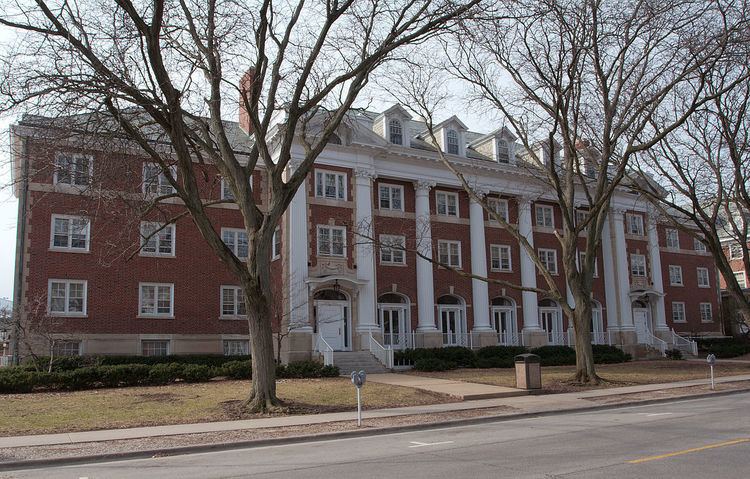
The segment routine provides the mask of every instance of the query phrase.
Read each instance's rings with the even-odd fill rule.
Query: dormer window
[[[507,141],[502,139],[497,139],[497,154],[498,162],[503,163],[510,164],[510,149]]]
[[[400,121],[396,119],[392,119],[389,123],[389,138],[391,143],[398,145],[403,145],[403,133],[402,126]]]
[[[459,144],[458,133],[454,130],[447,130],[447,146],[446,150],[448,154],[452,154],[457,155],[459,154]]]

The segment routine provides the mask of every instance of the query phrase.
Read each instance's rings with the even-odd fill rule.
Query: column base
[[[434,330],[422,331],[417,331],[418,334],[415,335],[415,344],[410,347],[415,348],[438,348],[443,347],[443,335],[439,330],[433,329]]]
[[[282,345],[281,357],[282,363],[286,364],[290,362],[299,361],[305,361],[313,359],[313,352],[314,346],[312,343],[313,333],[296,330],[294,332],[290,332],[288,336],[283,340]]]
[[[358,329],[357,334],[354,335],[353,340],[352,350],[354,351],[369,350],[369,345],[370,331],[364,332],[360,332]],[[372,336],[375,341],[382,345],[383,343],[383,333],[378,329],[376,330],[372,330]]]
[[[533,348],[548,345],[548,337],[546,332],[542,330],[526,330],[522,332],[523,340],[523,345],[529,348]]]
[[[473,338],[475,342],[475,346],[481,347],[494,346],[498,346],[498,336],[495,330],[489,329],[491,330],[482,329],[478,330],[474,329],[472,333]]]

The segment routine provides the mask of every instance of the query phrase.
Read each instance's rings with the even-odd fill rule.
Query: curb
[[[683,397],[661,398],[605,405],[607,404],[560,410],[554,410],[515,414],[486,416],[421,424],[344,431],[264,439],[258,439],[225,443],[203,444],[162,449],[131,451],[96,455],[13,461],[0,464],[0,472],[84,464],[94,462],[104,462],[165,457],[207,452],[212,452],[293,444],[339,439],[375,436],[423,430],[429,430],[518,420],[615,409],[622,409],[631,407],[679,401],[701,400],[711,397],[718,397],[750,392],[750,389],[735,390],[706,393]]]

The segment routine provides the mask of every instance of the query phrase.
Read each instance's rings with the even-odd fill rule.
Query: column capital
[[[430,189],[435,187],[436,183],[433,181],[422,180],[418,180],[414,182],[415,189],[419,194],[419,192],[428,193]]]
[[[354,171],[354,176],[359,180],[366,180],[371,181],[377,178],[377,174],[374,169],[368,168],[356,168]]]
[[[472,190],[481,200],[481,198],[486,196],[490,193],[491,189],[489,186],[474,186],[473,185]],[[471,201],[475,201],[472,198]]]
[[[617,206],[619,207],[613,207],[609,210],[611,211],[613,215],[624,216],[627,210],[626,208],[621,207]]]

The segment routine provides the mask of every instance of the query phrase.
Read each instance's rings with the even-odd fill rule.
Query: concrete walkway
[[[352,421],[356,416],[356,412],[340,412],[323,414],[287,416],[244,420],[106,430],[39,435],[8,437],[0,437],[0,448],[80,443],[213,432],[309,425],[333,422]],[[607,396],[646,392],[708,384],[705,379],[668,383],[643,385],[559,394],[519,396],[439,404],[363,411],[363,419],[422,414],[441,413],[504,406],[514,408],[508,415],[571,410],[590,407],[594,404],[586,399]],[[743,381],[750,380],[750,374],[717,378],[716,383]],[[365,405],[367,400],[367,386],[363,391]]]
[[[528,395],[529,391],[513,388],[467,382],[455,380],[449,380],[406,374],[398,374],[389,373],[385,374],[374,374],[366,376],[368,381],[390,385],[403,386],[447,395],[464,401],[486,399],[511,397]]]

